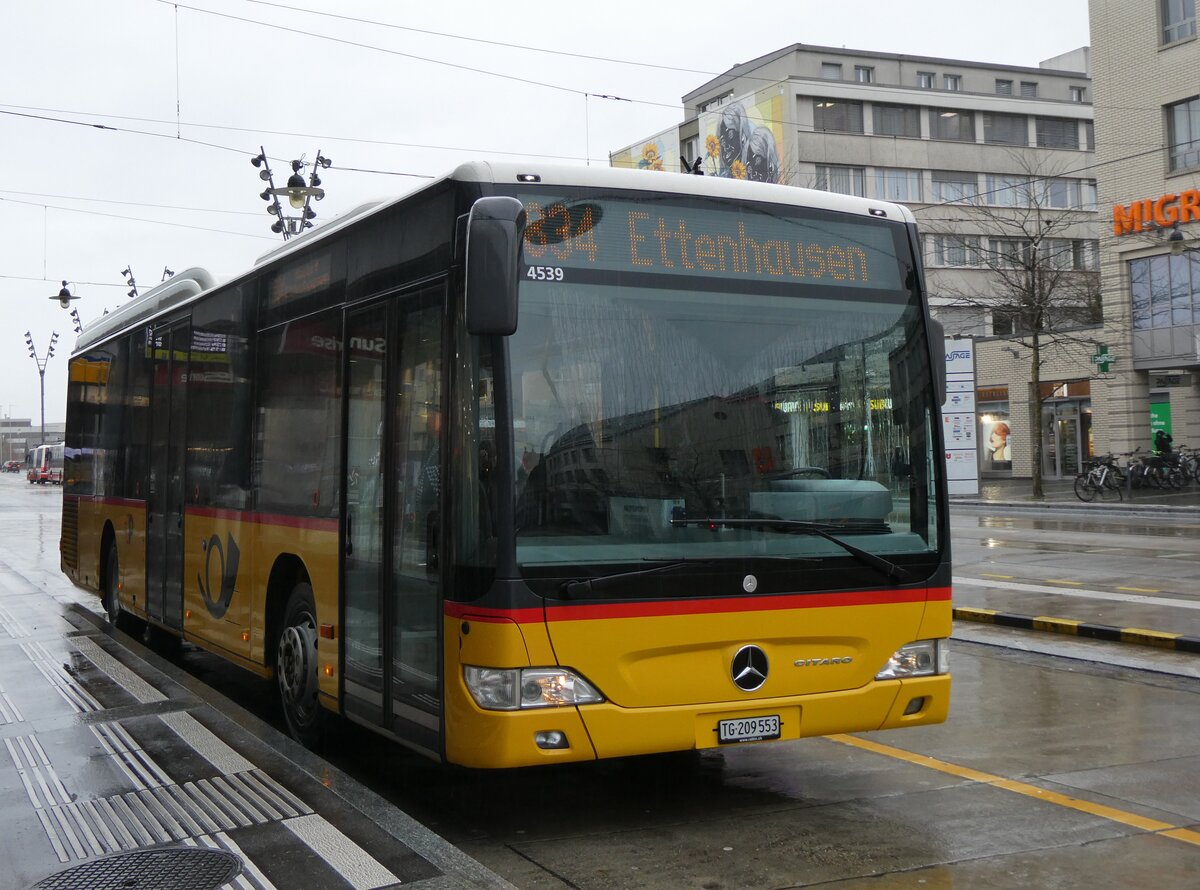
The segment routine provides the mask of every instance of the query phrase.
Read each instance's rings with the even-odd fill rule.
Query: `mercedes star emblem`
[[[743,691],[750,692],[759,689],[765,682],[768,672],[768,660],[764,651],[756,645],[747,645],[740,648],[733,658],[731,666],[731,676],[734,683]]]

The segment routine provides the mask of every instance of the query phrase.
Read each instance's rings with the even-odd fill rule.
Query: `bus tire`
[[[298,741],[310,749],[318,748],[324,738],[326,718],[325,711],[318,699],[317,650],[317,628],[315,602],[311,586],[306,581],[295,585],[289,596],[280,622],[275,670],[281,706],[289,733]]]
[[[115,542],[110,541],[105,562],[105,575],[102,590],[102,605],[111,624],[115,627],[140,639],[146,628],[146,622],[121,609],[118,597],[119,585],[119,558]]]

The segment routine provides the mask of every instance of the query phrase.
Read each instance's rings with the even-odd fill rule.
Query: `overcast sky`
[[[608,153],[681,121],[681,96],[732,66],[796,43],[1029,66],[1088,43],[1087,0],[1010,0],[1002,5],[965,0],[723,3],[709,2],[532,3],[522,0],[390,2],[379,0],[193,0],[175,4],[157,0],[7,0],[0,72],[0,416],[40,418],[38,374],[24,342],[29,329],[41,357],[54,330],[61,336],[46,371],[46,421],[64,420],[66,365],[75,337],[69,315],[50,299],[67,279],[84,325],[128,300],[123,270],[130,267],[142,292],[160,281],[165,268],[203,267],[224,281],[277,244],[250,159],[264,145],[280,186],[290,172],[289,159],[324,153],[334,165],[321,175],[328,196],[315,206],[318,224],[370,200],[402,193],[473,158],[544,159],[574,164],[606,164]]]

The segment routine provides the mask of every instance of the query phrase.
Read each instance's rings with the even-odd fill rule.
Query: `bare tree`
[[[1049,356],[1044,347],[1072,344],[1097,345],[1096,328],[1102,321],[1098,249],[1095,231],[1095,211],[1087,208],[1095,202],[1086,181],[1046,173],[1028,152],[1016,152],[1014,168],[1021,172],[992,178],[993,190],[977,197],[970,212],[941,221],[948,224],[955,234],[943,235],[942,249],[962,250],[964,263],[987,274],[969,276],[948,294],[952,305],[992,314],[994,335],[1026,347],[1031,353],[1030,405],[1031,417],[1032,493],[1035,498],[1043,497],[1043,419],[1042,366]]]

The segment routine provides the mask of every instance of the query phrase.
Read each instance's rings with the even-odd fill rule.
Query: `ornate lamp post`
[[[47,364],[54,354],[55,346],[59,335],[56,331],[52,333],[45,356],[39,356],[33,341],[31,334],[28,330],[25,335],[30,356],[37,366],[39,375],[41,392],[41,440],[39,444],[45,444],[45,390],[44,377]]]
[[[325,196],[318,170],[331,167],[331,161],[318,151],[307,184],[302,172],[307,165],[303,158],[291,161],[292,173],[285,187],[276,188],[264,149],[260,149],[260,154],[251,159],[251,163],[260,169],[258,177],[269,185],[259,196],[268,203],[267,212],[278,218],[271,226],[272,231],[282,235],[285,240],[313,226],[311,220],[317,215],[310,205],[313,199],[320,201]],[[285,216],[279,197],[286,197],[292,210],[296,211],[297,215]]]

